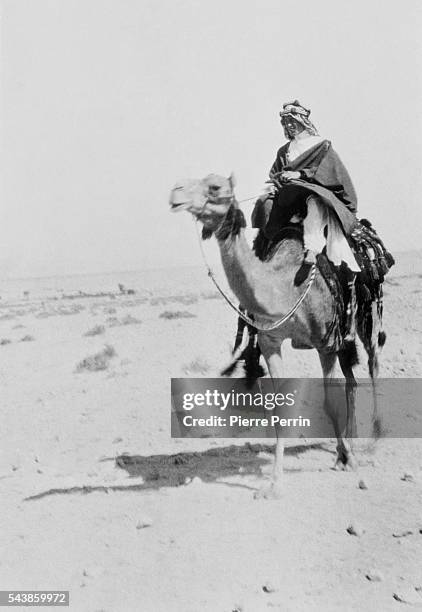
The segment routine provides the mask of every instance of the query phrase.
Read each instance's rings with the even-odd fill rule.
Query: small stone
[[[184,481],[184,484],[187,485],[191,483],[192,479],[190,477],[186,477]]]
[[[103,567],[94,565],[84,569],[83,572],[83,576],[86,577],[94,578],[98,577],[103,574],[104,570]]]
[[[197,476],[196,476],[191,480],[191,484],[194,485],[199,485],[203,484],[203,482],[201,478]]]
[[[262,590],[266,593],[272,593],[276,591],[276,588],[270,582],[266,582],[262,587]]]
[[[136,529],[139,530],[152,526],[153,522],[151,518],[147,517],[144,517],[140,520],[139,520],[136,526]]]
[[[377,569],[370,569],[366,575],[366,577],[369,581],[378,582],[384,581],[384,577],[382,573],[382,572]]]
[[[119,443],[123,441],[123,438],[119,437],[116,437],[113,441],[112,443],[115,444]]]
[[[350,535],[353,535],[358,537],[362,536],[365,532],[365,529],[358,523],[353,523],[348,526],[347,531]]]
[[[405,472],[401,478],[402,481],[409,482],[414,482],[415,480],[414,474],[410,472]]]
[[[361,479],[358,484],[359,489],[363,490],[367,490],[368,488],[367,484],[365,480]]]

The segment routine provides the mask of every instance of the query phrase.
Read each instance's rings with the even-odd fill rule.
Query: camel
[[[202,223],[205,234],[213,234],[217,240],[225,273],[231,289],[245,309],[254,316],[258,329],[258,342],[270,375],[275,382],[284,376],[281,349],[283,341],[290,338],[298,346],[310,346],[318,350],[324,380],[325,398],[325,408],[332,421],[337,442],[337,456],[335,465],[336,469],[356,469],[356,461],[353,454],[351,440],[353,432],[356,384],[349,352],[343,349],[336,353],[324,351],[323,340],[329,329],[335,310],[333,297],[318,269],[308,294],[291,317],[281,325],[268,330],[297,303],[304,291],[303,286],[296,287],[293,281],[303,259],[303,246],[301,238],[293,236],[283,239],[269,261],[261,261],[249,246],[244,233],[244,218],[234,195],[234,179],[211,174],[202,180],[189,180],[177,183],[171,193],[170,202],[172,212],[186,210]],[[344,436],[337,422],[335,406],[330,401],[329,380],[333,378],[337,358],[346,381],[345,386],[347,411],[346,430]],[[282,492],[283,458],[284,449],[283,438],[278,435],[272,477],[269,484],[258,493],[258,497],[279,498]],[[378,317],[374,306],[374,324],[370,339],[364,335],[357,320],[357,330],[368,356],[369,373],[372,379],[375,400],[375,380],[378,373]],[[374,419],[378,419],[374,403]]]

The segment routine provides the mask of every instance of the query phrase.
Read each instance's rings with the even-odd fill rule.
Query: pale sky
[[[350,173],[359,196],[359,215],[370,218],[391,250],[421,249],[422,205],[422,83],[422,2],[418,0],[303,0],[293,3],[281,0],[4,0],[2,4],[2,116],[4,180],[0,222],[0,278],[109,271],[202,263],[189,215],[170,215],[168,208],[169,190],[182,177],[200,178],[210,173],[236,174],[239,200],[260,192],[279,146],[284,142],[277,115],[282,103],[297,98],[312,110],[311,117],[322,135],[331,140]]]

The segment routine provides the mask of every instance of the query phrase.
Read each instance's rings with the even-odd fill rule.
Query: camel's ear
[[[234,173],[232,172],[228,179],[232,190],[234,190],[234,188],[236,185],[236,179]]]

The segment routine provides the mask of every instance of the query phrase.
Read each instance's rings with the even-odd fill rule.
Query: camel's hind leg
[[[346,427],[345,436],[350,449],[351,454],[353,451],[353,438],[357,436],[356,413],[356,391],[357,385],[353,370],[354,361],[349,351],[341,350],[338,354],[339,362],[346,381],[345,387],[347,412],[346,419]],[[353,457],[350,462],[353,464]]]
[[[381,437],[383,429],[381,417],[378,411],[377,390],[377,379],[379,371],[378,350],[378,345],[372,345],[366,349],[368,354],[368,367],[372,385],[373,411],[372,419],[373,423],[373,434],[375,440]]]
[[[332,392],[332,388],[329,383],[334,376],[335,367],[337,359],[336,353],[319,353],[319,356],[323,372],[325,397],[324,404],[324,408],[332,423],[337,441],[337,457],[335,467],[341,469],[355,469],[355,461],[350,447],[348,441],[344,439],[340,426],[338,410],[331,396]],[[347,390],[346,397],[347,399]]]
[[[371,311],[366,313],[365,317],[358,321],[358,334],[363,344],[368,357],[368,369],[372,384],[373,412],[372,418],[373,422],[373,435],[375,439],[381,437],[383,429],[381,418],[378,411],[377,394],[377,379],[379,371],[379,363],[378,354],[385,342],[386,334],[382,331],[382,322],[380,309],[376,302],[371,303]]]

